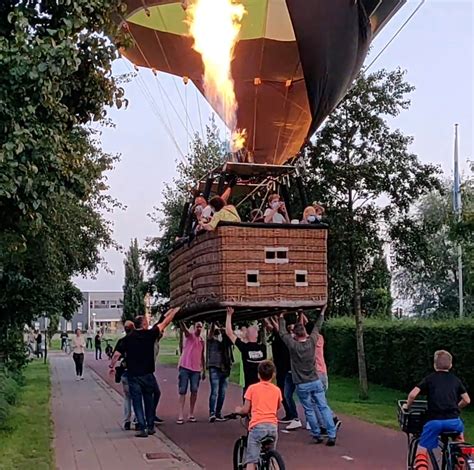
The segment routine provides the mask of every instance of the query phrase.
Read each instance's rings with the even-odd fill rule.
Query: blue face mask
[[[307,221],[310,223],[312,223],[316,221],[316,216],[314,215],[310,215],[307,217]]]

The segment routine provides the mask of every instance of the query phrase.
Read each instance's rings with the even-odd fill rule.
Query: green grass
[[[368,422],[394,429],[399,429],[397,418],[396,404],[398,400],[406,398],[406,394],[397,390],[370,383],[368,400],[360,400],[358,396],[358,380],[354,378],[348,378],[331,375],[329,380],[328,401],[335,412],[355,417]],[[176,353],[178,341],[174,336],[161,339],[159,362],[164,365],[178,365],[179,357]],[[465,422],[467,438],[474,440],[474,404],[471,410],[465,410],[462,415]],[[236,361],[233,365],[229,381],[239,384],[240,354],[234,353]]]
[[[54,469],[53,460],[53,451],[51,446],[53,434],[50,413],[50,389],[49,364],[45,364],[41,361],[32,361],[25,370],[25,384],[21,389],[18,403],[12,410],[11,415],[5,424],[5,429],[0,430],[0,470],[50,470]]]

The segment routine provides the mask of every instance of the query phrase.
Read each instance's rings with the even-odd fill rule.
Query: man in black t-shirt
[[[125,337],[117,346],[117,350],[112,359],[110,366],[111,372],[113,372],[115,364],[121,355],[126,355],[128,381],[130,394],[139,429],[136,435],[138,437],[146,437],[156,432],[154,428],[155,413],[154,398],[157,387],[156,379],[154,374],[155,368],[154,346],[156,340],[160,339],[165,329],[172,321],[179,308],[169,310],[162,322],[148,330],[148,319],[144,316],[135,317],[135,330]]]
[[[428,451],[435,449],[438,445],[438,438],[441,433],[459,433],[459,439],[463,440],[464,425],[460,417],[460,409],[470,404],[470,398],[462,382],[450,370],[452,366],[452,357],[450,353],[443,350],[435,351],[434,360],[434,367],[435,371],[423,379],[409,394],[405,407],[408,411],[419,394],[426,395],[428,403],[427,419],[421,435],[415,461],[415,467],[420,468],[425,465],[428,469]]]
[[[247,342],[245,342],[236,336],[232,328],[232,316],[234,312],[233,308],[229,307],[227,309],[226,326],[226,334],[233,344],[238,348],[241,353],[244,375],[244,387],[243,394],[245,395],[247,388],[251,385],[259,382],[258,373],[258,366],[261,361],[265,360],[267,356],[266,351],[266,346],[257,342],[258,338],[258,329],[253,326],[247,328]]]

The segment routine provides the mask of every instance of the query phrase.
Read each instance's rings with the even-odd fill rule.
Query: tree
[[[407,96],[414,88],[404,80],[404,72],[400,70],[390,71],[383,70],[367,75],[361,74],[352,88],[317,135],[315,142],[306,148],[303,155],[308,170],[307,183],[313,198],[327,207],[330,224],[328,261],[333,303],[346,298],[340,291],[339,283],[350,292],[350,305],[356,323],[357,348],[359,371],[360,395],[367,398],[368,388],[363,336],[363,316],[362,303],[363,275],[381,253],[381,224],[388,224],[396,214],[407,212],[414,201],[427,192],[438,186],[438,169],[431,165],[421,164],[416,156],[408,150],[413,138],[404,135],[398,130],[392,130],[386,121],[409,107],[410,102]]]
[[[178,233],[180,221],[184,205],[189,198],[189,190],[211,170],[220,166],[224,161],[225,151],[225,143],[220,139],[219,132],[214,120],[213,118],[206,127],[206,136],[204,140],[197,132],[192,140],[190,151],[185,162],[180,162],[177,166],[178,176],[171,185],[166,185],[162,195],[164,199],[161,208],[156,208],[152,218],[159,226],[162,231],[161,237],[154,237],[149,240],[145,258],[153,274],[151,281],[157,288],[158,293],[164,297],[169,297],[170,293],[169,278],[169,265],[168,256]]]
[[[116,49],[107,38],[118,35],[119,30],[111,18],[121,7],[121,0],[83,0],[51,2],[43,0],[8,0],[0,2],[0,177],[0,351],[6,351],[11,359],[22,345],[16,333],[42,314],[54,318],[77,309],[77,291],[71,283],[71,276],[93,272],[101,260],[100,249],[111,245],[110,227],[103,217],[102,212],[116,205],[104,192],[107,188],[103,173],[112,168],[115,158],[102,152],[98,143],[98,134],[91,126],[91,121],[105,122],[105,106],[123,105],[123,92],[111,76],[111,62],[117,55]]]
[[[394,245],[397,273],[395,278],[398,289],[413,302],[414,311],[421,316],[436,318],[456,317],[459,311],[458,278],[458,244],[462,244],[463,258],[464,306],[466,316],[474,316],[474,247],[473,226],[469,227],[471,215],[474,209],[474,186],[472,176],[462,185],[463,217],[459,222],[453,212],[452,197],[452,181],[446,181],[441,192],[435,191],[421,199],[413,213],[402,219],[392,228],[397,240]]]
[[[143,315],[145,312],[144,300],[145,290],[145,286],[143,278],[143,271],[140,264],[140,252],[137,239],[135,238],[131,243],[124,262],[125,272],[125,277],[123,289],[124,294],[122,321],[133,320],[138,315]]]

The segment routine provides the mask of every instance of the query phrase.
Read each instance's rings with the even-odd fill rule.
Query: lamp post
[[[96,332],[96,313],[94,312],[92,313],[93,319],[93,331],[95,335]]]
[[[46,365],[48,350],[47,351],[48,336],[48,324],[49,318],[44,315],[44,342],[45,346],[44,357],[44,362]]]

